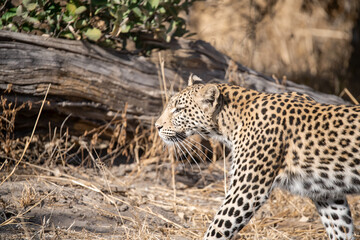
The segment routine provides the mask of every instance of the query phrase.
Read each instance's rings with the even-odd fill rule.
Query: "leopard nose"
[[[155,126],[158,130],[159,132],[163,127],[163,126],[157,123],[155,123]]]

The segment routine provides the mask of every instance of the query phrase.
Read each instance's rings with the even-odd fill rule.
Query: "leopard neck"
[[[218,85],[220,92],[220,99],[219,97],[220,106],[217,115],[216,124],[217,122],[218,134],[217,139],[224,142],[228,145],[233,146],[235,139],[235,135],[238,129],[242,128],[241,115],[241,107],[247,99],[243,97],[245,92],[251,91],[241,87],[236,86],[232,86],[224,84]]]

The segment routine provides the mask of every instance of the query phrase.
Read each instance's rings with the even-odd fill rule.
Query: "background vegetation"
[[[125,48],[129,40],[134,42],[137,48],[144,48],[141,39],[145,38],[156,39],[169,42],[173,36],[184,36],[187,32],[185,19],[181,18],[179,14],[182,10],[187,13],[194,0],[187,0],[183,1],[177,0],[90,0],[73,0],[69,1],[59,0],[52,1],[48,0],[25,0],[21,1],[6,1],[1,10],[0,29],[37,34],[45,34],[54,37],[73,39],[88,39],[102,45],[121,48]]]

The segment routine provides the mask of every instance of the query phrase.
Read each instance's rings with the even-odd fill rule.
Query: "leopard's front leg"
[[[271,187],[274,177],[274,172],[269,168],[265,170],[262,162],[261,164],[255,165],[248,171],[241,172],[241,169],[235,170],[235,174],[232,178],[232,183],[224,201],[209,227],[204,237],[204,240],[221,239],[230,239],[247,224],[256,211],[261,207],[268,197],[271,191]],[[247,166],[242,169],[249,168]]]

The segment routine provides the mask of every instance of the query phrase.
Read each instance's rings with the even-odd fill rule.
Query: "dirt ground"
[[[223,162],[207,163],[200,163],[199,167],[194,164],[163,162],[156,158],[137,163],[125,164],[111,167],[101,166],[89,167],[68,165],[47,167],[25,163],[20,165],[13,176],[0,187],[0,239],[192,239],[200,239],[220,204],[224,195],[224,181]],[[314,207],[309,199],[292,196],[277,189],[266,204],[262,207],[237,239],[325,239],[325,234]],[[349,197],[358,236],[360,228],[360,197]],[[1,171],[2,178],[10,171]]]

